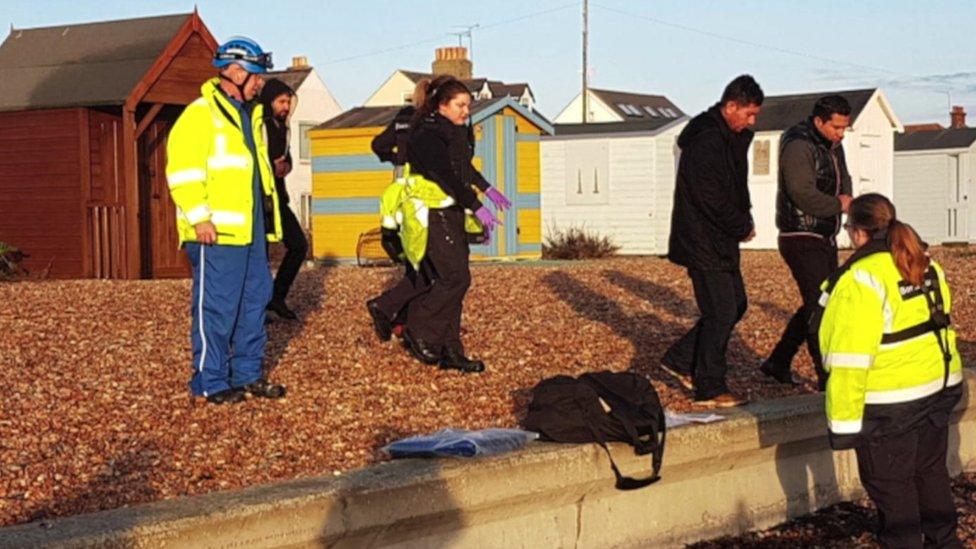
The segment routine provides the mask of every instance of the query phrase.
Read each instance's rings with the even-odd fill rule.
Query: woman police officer
[[[481,203],[472,186],[479,188],[500,210],[512,205],[503,194],[491,186],[472,165],[473,148],[468,122],[472,97],[465,85],[451,76],[445,75],[419,82],[414,96],[416,109],[409,125],[409,136],[406,141],[406,167],[399,216],[403,222],[399,232],[405,257],[416,271],[410,278],[417,291],[408,298],[404,338],[413,355],[423,362],[466,372],[484,371],[484,363],[466,357],[461,343],[460,328],[463,299],[470,284],[468,233],[472,230],[472,224],[480,225],[487,238],[500,221]],[[388,333],[387,320],[392,321],[397,311],[381,311],[382,298],[367,304],[381,339]]]
[[[862,483],[878,509],[881,524],[880,541],[885,547],[960,546],[955,534],[957,521],[946,463],[949,414],[962,395],[961,359],[956,349],[956,334],[949,324],[951,297],[942,268],[928,257],[925,246],[911,227],[897,220],[893,204],[881,194],[864,194],[851,202],[846,228],[856,251],[825,284],[821,311],[813,317],[819,324],[819,339],[827,372],[826,408],[831,446],[835,449],[855,448]]]

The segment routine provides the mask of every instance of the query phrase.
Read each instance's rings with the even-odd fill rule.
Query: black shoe
[[[372,319],[374,331],[381,341],[390,341],[393,331],[393,325],[383,312],[380,309],[375,300],[369,300],[366,304],[369,313]]]
[[[227,403],[232,404],[241,402],[245,400],[244,392],[239,389],[228,389],[205,397],[208,402],[214,404],[223,404]]]
[[[273,312],[282,319],[291,320],[297,320],[297,315],[292,310],[288,308],[283,299],[279,299],[275,298],[266,307],[267,310]]]
[[[796,384],[789,369],[784,369],[769,360],[765,360],[760,367],[760,371],[767,376],[782,384],[794,386]]]
[[[478,360],[473,360],[466,357],[459,351],[451,349],[447,349],[438,364],[441,369],[456,369],[466,373],[477,373],[485,371],[485,366],[483,362]]]
[[[260,379],[241,388],[251,395],[257,397],[273,399],[277,399],[285,397],[286,389],[283,385],[271,383],[264,379]]]
[[[431,365],[438,364],[442,357],[440,352],[435,351],[431,346],[421,339],[415,338],[406,330],[404,332],[404,339],[412,355],[418,360],[426,364]]]

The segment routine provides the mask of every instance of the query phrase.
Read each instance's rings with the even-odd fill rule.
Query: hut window
[[[764,140],[756,140],[753,145],[753,175],[770,175],[770,141],[766,139]]]
[[[302,160],[310,160],[310,146],[309,131],[316,125],[313,123],[300,122],[299,125],[299,158]]]

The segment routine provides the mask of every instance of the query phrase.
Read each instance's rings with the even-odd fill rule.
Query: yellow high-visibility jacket
[[[213,78],[202,85],[200,97],[187,106],[172,128],[168,137],[166,174],[170,192],[177,209],[177,228],[181,245],[188,241],[196,241],[195,224],[209,220],[216,226],[218,244],[244,245],[251,244],[254,206],[253,177],[254,169],[258,169],[264,194],[273,204],[274,225],[265,227],[268,241],[280,241],[282,234],[280,215],[272,168],[268,157],[262,105],[255,106],[251,118],[258,167],[254,167],[255,159],[245,142],[238,111],[226,98],[219,88],[219,78]]]
[[[927,324],[933,318],[923,288],[913,286],[902,279],[890,252],[881,251],[856,259],[839,278],[832,290],[821,297],[821,305],[825,305],[819,331],[819,340],[825,368],[829,374],[826,391],[826,410],[832,445],[836,448],[853,447],[866,437],[883,434],[904,427],[926,413],[928,408],[947,405],[937,395],[948,395],[957,400],[962,379],[962,363],[956,347],[956,332],[950,327],[941,329],[942,345]],[[947,318],[951,310],[951,296],[942,268],[933,261],[927,277],[927,288],[933,288],[937,279],[938,290],[929,292],[935,304],[941,303]],[[946,369],[943,347],[951,357]]]
[[[415,268],[419,268],[420,262],[426,254],[428,227],[428,217],[429,209],[450,207],[456,204],[455,200],[445,193],[437,183],[429,180],[418,174],[411,174],[408,163],[404,168],[404,176],[396,179],[382,194],[380,202],[381,226],[386,229],[398,229],[405,256]],[[465,232],[477,234],[483,232],[481,224],[469,210],[465,210]]]

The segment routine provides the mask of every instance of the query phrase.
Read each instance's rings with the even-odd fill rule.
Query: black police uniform
[[[438,184],[444,192],[455,200],[456,205],[446,208],[430,208],[429,213],[428,240],[426,253],[417,279],[431,288],[409,301],[406,336],[416,356],[427,363],[437,356],[441,366],[469,371],[481,371],[484,364],[465,358],[460,336],[460,328],[463,300],[471,281],[469,266],[469,241],[464,227],[465,209],[476,211],[483,206],[471,185],[487,189],[487,183],[471,164],[473,149],[470,129],[453,123],[438,113],[432,113],[419,120],[411,131],[408,143],[407,156],[412,171]]]

